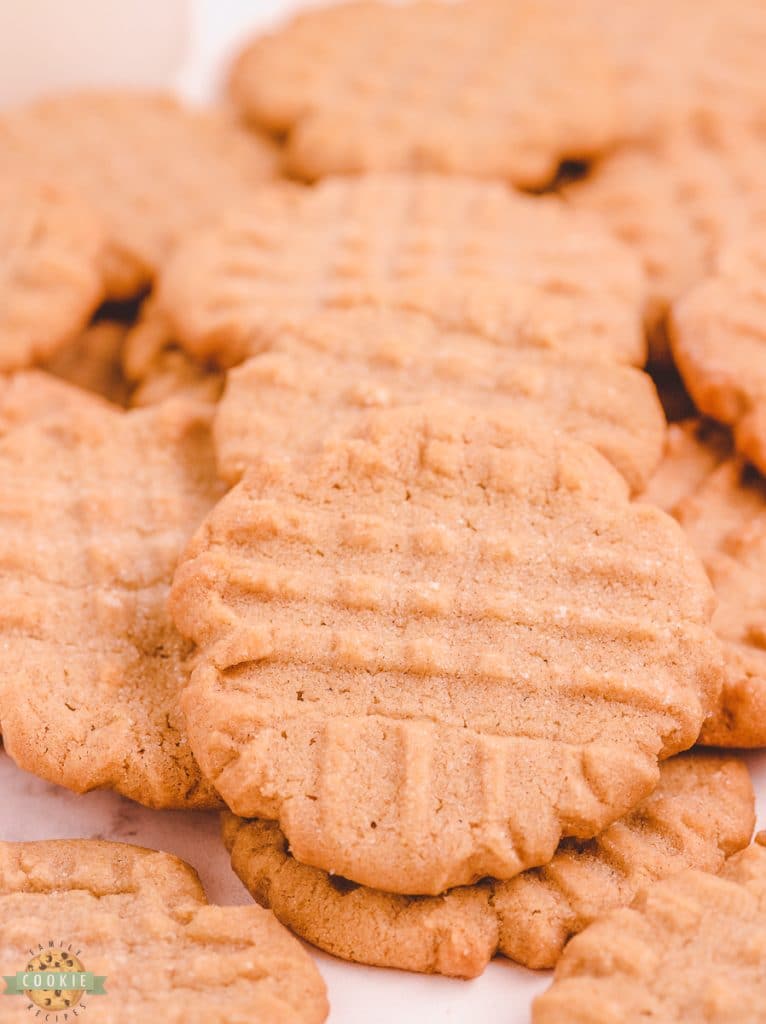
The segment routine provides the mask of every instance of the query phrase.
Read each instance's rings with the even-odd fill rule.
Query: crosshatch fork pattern
[[[694,752],[662,762],[658,787],[634,809],[591,841],[564,840],[549,864],[504,881],[486,879],[476,885],[460,887],[435,897],[397,895],[359,886],[303,864],[290,855],[287,842],[275,822],[241,819],[224,812],[223,833],[234,869],[255,899],[297,934],[330,953],[364,963],[464,977],[478,976],[497,951],[532,968],[553,967],[569,937],[611,908],[629,904],[643,884],[690,867],[717,872],[726,858],[749,843],[754,825],[753,790],[746,767],[734,758]]]
[[[646,350],[642,327],[645,285],[638,257],[595,221],[553,197],[531,199],[498,184],[433,176],[373,175],[355,179],[329,179],[312,189],[269,187],[216,226],[180,244],[160,280],[159,303],[178,340],[194,356],[231,365],[269,346],[270,332],[282,325],[312,317],[322,310],[370,304],[428,313],[440,326],[474,332],[512,347],[557,351],[575,357],[644,365]]]
[[[256,457],[280,457],[311,449],[320,437],[348,433],[368,409],[396,407],[442,397],[481,409],[508,407],[547,419],[542,429],[556,429],[591,444],[618,468],[635,491],[642,490],[661,457],[665,434],[665,418],[650,377],[636,369],[605,362],[570,360],[555,353],[513,350],[471,333],[442,330],[426,316],[399,311],[364,308],[326,312],[275,336],[268,350],[229,372],[224,395],[216,411],[214,430],[218,470],[226,480],[235,481]]]
[[[747,1024],[757,1024],[766,1018],[766,990],[763,983],[764,945],[766,938],[766,847],[757,843],[731,857],[718,877],[691,869],[645,888],[630,909],[620,909],[604,916],[570,943],[558,965],[552,987],[533,1002],[532,1024],[570,1024],[572,1006],[599,1006],[602,1024],[640,1024],[652,1018],[677,1024],[737,1020]]]
[[[718,682],[717,648],[706,624],[712,610],[710,586],[676,524],[656,509],[629,505],[624,480],[590,447],[530,432],[511,415],[481,415],[435,405],[373,415],[362,438],[328,444],[320,454],[282,466],[254,468],[202,525],[175,577],[171,606],[179,629],[201,646],[200,659],[184,697],[190,741],[204,771],[236,814],[278,819],[299,859],[377,888],[431,893],[487,875],[504,878],[549,859],[562,835],[592,836],[633,805],[657,783],[657,759],[692,745]]]

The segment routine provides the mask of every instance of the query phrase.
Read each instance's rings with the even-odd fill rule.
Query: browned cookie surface
[[[254,1021],[272,1024],[322,1024],[328,1012],[324,983],[309,956],[271,914],[258,907],[225,907],[208,904],[195,871],[175,856],[134,846],[95,840],[55,840],[39,842],[0,844],[0,956],[5,972],[58,969],[68,972],[84,970],[101,979],[104,992],[32,990],[33,1013],[71,1019],[81,1015],[103,1024],[135,1024],[152,1019],[174,1024],[208,1021],[214,1024],[243,1024]],[[31,1001],[21,996],[0,1000],[0,1022],[16,1024]],[[52,936],[61,943],[49,945]]]
[[[488,880],[435,897],[406,897],[359,886],[296,861],[275,822],[245,821],[227,813],[224,818],[224,836],[236,872],[259,903],[273,909],[279,919],[302,937],[337,956],[370,964],[467,977],[478,975],[496,951],[534,968],[554,966],[567,940],[609,909],[630,903],[642,885],[693,866],[716,873],[729,856],[750,842],[754,821],[752,786],[745,766],[734,759],[693,753],[663,762],[658,788],[631,812],[594,839],[586,842],[565,841],[548,864],[504,882]]]
[[[550,859],[562,835],[592,837],[644,797],[657,782],[657,760],[692,745],[719,685],[718,647],[708,626],[713,592],[676,523],[655,508],[629,504],[626,483],[593,448],[555,436],[532,419],[436,404],[374,414],[357,439],[338,440],[303,458],[253,467],[200,528],[176,574],[171,606],[178,627],[200,646],[199,660],[183,698],[190,740],[201,765],[234,812],[278,820],[299,860],[390,891],[432,893],[488,875],[503,878]]]

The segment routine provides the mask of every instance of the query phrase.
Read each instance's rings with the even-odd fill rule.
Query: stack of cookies
[[[366,1],[315,11],[244,47],[231,70],[226,107],[201,113],[159,94],[79,93],[52,97],[0,117],[0,644],[0,729],[5,750],[20,767],[77,792],[107,787],[152,809],[220,809],[233,868],[261,908],[209,908],[192,869],[166,854],[91,840],[0,844],[0,964],[28,961],[41,929],[90,935],[89,968],[107,974],[147,938],[148,990],[120,974],[97,1020],[321,1022],[328,1012],[323,984],[310,958],[284,928],[345,960],[471,978],[497,954],[557,974],[531,1011],[534,1024],[766,1021],[766,847],[755,842],[753,784],[734,748],[766,746],[766,306],[766,8],[760,0],[646,3],[468,0],[447,6],[422,0],[404,7]],[[43,1011],[74,1009],[86,990],[44,989],[29,999]]]

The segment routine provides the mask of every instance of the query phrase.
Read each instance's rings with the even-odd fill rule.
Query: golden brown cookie
[[[766,220],[766,195],[763,188],[763,169],[766,165],[766,137],[737,125],[725,125],[714,131],[688,131],[672,135],[653,147],[622,148],[598,163],[589,175],[565,188],[566,200],[601,217],[622,240],[634,248],[641,257],[650,287],[647,322],[652,360],[670,362],[670,354],[666,332],[666,317],[671,303],[710,271],[723,245],[755,219]]]
[[[432,176],[372,176],[356,179],[329,179],[313,189],[264,189],[257,200],[179,247],[161,280],[158,299],[179,341],[195,358],[232,365],[267,347],[275,328],[313,318],[322,310],[370,304],[408,309],[430,315],[443,328],[480,334],[510,347],[555,351],[571,357],[641,365],[646,355],[641,323],[645,286],[637,257],[585,214],[569,209],[556,196],[534,199],[514,193],[501,184]]]
[[[3,665],[0,681],[0,723],[5,749],[22,768],[79,792],[106,786],[152,807],[214,806],[218,799],[201,777],[183,730],[178,695],[187,678],[190,645],[175,631],[164,605],[179,551],[218,495],[209,430],[209,409],[190,402],[167,402],[150,410],[125,413],[96,397],[38,373],[3,380],[0,390],[0,619]]]
[[[195,870],[173,855],[128,845],[94,840],[54,840],[37,842],[0,844],[0,957],[5,975],[33,970],[88,971],[90,989],[34,991],[0,1000],[0,1022],[12,1024],[23,1018],[30,1001],[35,1005],[30,1016],[58,1015],[61,1020],[82,1016],[104,1024],[138,1024],[143,1021],[165,1021],[169,1024],[231,1024],[248,1021],[276,1024],[320,1024],[328,1014],[325,986],[311,958],[270,913],[256,907],[209,905]]]
[[[0,119],[0,146],[4,159],[21,168],[29,176],[40,176],[72,188],[99,214],[105,226],[109,243],[102,262],[109,296],[122,298],[136,294],[151,281],[166,259],[169,249],[183,234],[218,216],[226,205],[238,206],[257,184],[276,175],[276,151],[271,144],[242,131],[222,115],[185,108],[168,95],[137,92],[90,92],[65,94],[36,102]]]
[[[309,181],[336,172],[429,170],[501,178],[526,186],[540,186],[552,179],[562,158],[591,156],[613,143],[622,130],[613,62],[596,29],[595,13],[582,3],[578,17],[562,17],[560,5],[548,0],[516,4],[486,0],[450,5],[426,2],[400,7],[362,1],[303,14],[275,34],[250,41],[238,58],[231,72],[230,96],[248,122],[286,138],[286,160],[291,172]]]
[[[127,327],[118,321],[102,320],[91,325],[64,348],[42,365],[46,371],[84,390],[93,392],[120,406],[127,405],[130,388],[121,368],[122,352],[127,334]]]
[[[53,186],[38,186],[6,173],[3,167],[0,175],[0,373],[27,367],[54,354],[76,336],[86,325],[102,294],[103,286],[100,264],[103,250],[103,235],[95,216],[76,198]]]
[[[549,860],[562,836],[592,837],[646,796],[657,783],[657,760],[691,746],[719,685],[718,649],[707,623],[713,607],[710,586],[676,523],[655,508],[629,504],[625,481],[592,447],[555,435],[536,421],[509,413],[485,414],[437,403],[371,415],[359,438],[329,442],[317,452],[284,464],[256,465],[216,508],[197,533],[175,576],[171,606],[178,628],[200,646],[198,662],[183,700],[192,750],[227,804],[238,815],[278,820],[298,860],[374,887],[405,893],[433,893],[489,875],[503,879]]]
[[[641,499],[660,505],[676,517],[703,561],[719,601],[712,623],[722,642],[724,655],[724,684],[719,705],[703,727],[701,740],[708,744],[733,747],[757,747],[766,745],[766,480],[731,453],[731,446],[726,433],[715,425],[694,421],[670,427],[666,457],[657,476]]]
[[[319,437],[348,434],[367,410],[391,408],[445,397],[479,409],[513,408],[547,417],[555,429],[593,445],[620,470],[635,492],[642,490],[661,457],[665,435],[665,419],[651,380],[639,370],[614,364],[571,361],[549,352],[517,352],[476,335],[440,329],[427,317],[402,311],[363,308],[324,313],[277,335],[268,350],[229,372],[224,396],[217,410],[214,430],[219,474],[235,482],[256,457],[284,457],[314,447]]]
[[[766,848],[754,844],[731,858],[717,877],[694,869],[655,883],[641,893],[630,909],[617,909],[599,920],[570,942],[557,967],[552,987],[533,1003],[533,1024],[643,1024],[650,1019],[667,1024],[760,1024],[766,1017],[766,984],[763,976],[766,959]]]
[[[122,371],[132,386],[130,405],[135,408],[152,405],[171,397],[185,397],[214,403],[220,396],[224,382],[222,373],[195,361],[175,343],[170,325],[158,309],[155,300],[149,299],[143,304],[139,319],[127,334],[122,352]]]
[[[673,353],[685,384],[700,411],[732,427],[737,449],[766,473],[766,227],[764,223],[764,228],[749,235],[722,254],[714,273],[674,305],[670,324]]]
[[[224,814],[224,838],[232,857],[232,866],[256,900],[301,937],[342,958],[377,965],[466,977],[478,976],[496,951],[534,968],[554,966],[567,940],[609,909],[630,903],[643,884],[691,867],[717,872],[726,858],[749,843],[754,825],[753,792],[746,767],[740,761],[694,752],[662,763],[658,788],[635,809],[596,838],[586,842],[565,841],[548,864],[503,882],[488,880],[435,897],[409,897],[368,889],[300,863],[290,855],[286,841],[275,822],[243,820]]]

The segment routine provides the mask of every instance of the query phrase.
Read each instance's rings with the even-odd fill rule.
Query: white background
[[[230,869],[228,857],[220,841],[216,814],[150,811],[110,793],[94,793],[79,797],[18,771],[6,755],[0,753],[0,796],[4,811],[0,826],[0,839],[23,840],[64,837],[94,837],[131,842],[176,853],[197,868],[212,902],[245,903],[250,899]],[[332,1024],[475,1024],[479,1021],[501,1021],[505,1024],[528,1024],[530,999],[548,985],[548,974],[524,970],[504,960],[496,960],[479,980],[465,982],[347,964],[313,950],[329,988]],[[184,60],[174,82],[187,97],[202,101],[214,95],[220,86],[221,74],[233,46],[257,26],[271,24],[303,3],[283,0],[196,0],[192,6]],[[759,795],[759,825],[766,828],[766,752],[747,756]],[[55,6],[70,26],[93,0],[55,0]],[[26,0],[22,5],[0,0],[0,5],[19,19],[34,8],[54,10],[50,0]],[[147,5],[149,30],[160,31],[156,13],[165,0],[152,0]],[[97,0],[100,11],[125,9],[125,0]],[[172,55],[175,49],[154,36],[153,53]],[[123,47],[141,46],[141,42],[125,32]],[[124,60],[106,61],[120,68],[132,66],[127,54]],[[46,62],[47,74],[55,73],[53,54]],[[132,9],[135,13],[143,0],[134,0]],[[9,34],[4,34],[6,47],[13,45]],[[3,59],[3,39],[0,35],[0,64]],[[30,64],[32,54],[26,53],[25,65]]]

